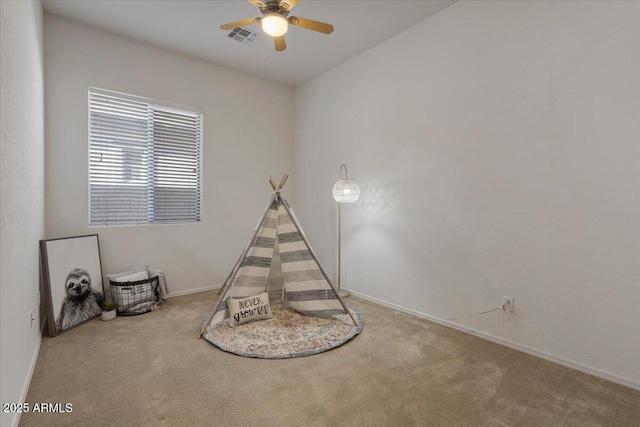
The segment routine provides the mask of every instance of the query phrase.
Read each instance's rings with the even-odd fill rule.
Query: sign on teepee
[[[270,183],[274,191],[256,228],[249,242],[224,284],[220,293],[220,297],[213,311],[201,329],[200,337],[209,325],[222,323],[229,317],[227,298],[241,298],[259,295],[270,287],[270,273],[278,257],[281,270],[282,292],[290,307],[302,314],[316,316],[349,315],[357,327],[358,323],[341,298],[320,264],[291,208],[281,193],[282,188],[288,177],[286,173],[278,185],[269,177]]]

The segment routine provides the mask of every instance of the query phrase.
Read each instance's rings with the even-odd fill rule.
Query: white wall
[[[497,2],[461,2],[296,89],[296,191],[298,216],[326,267],[335,265],[335,206],[329,194],[341,163],[348,163],[350,175],[364,187],[360,201],[343,209],[343,285],[359,293],[435,318],[463,317],[499,306],[504,295],[516,297],[517,312],[508,316],[499,311],[451,323],[489,338],[639,388],[640,384],[640,185],[640,2]]]
[[[293,126],[290,119],[293,115],[293,89],[265,81],[200,60],[109,33],[55,16],[45,14],[46,158],[46,232],[48,239],[91,233],[99,233],[103,270],[106,274],[146,265],[165,271],[172,294],[221,284],[245,246],[270,196],[269,174],[278,176],[293,169]],[[115,227],[88,227],[88,178],[87,91],[90,86],[132,94],[200,109],[203,113],[203,219],[201,224]]]
[[[44,111],[43,88],[42,13],[40,2],[2,1],[0,5],[0,103],[1,107],[0,118],[0,297],[0,402],[16,403],[24,401],[40,344],[39,311],[39,240],[44,238]],[[17,424],[18,414],[3,412],[0,419],[2,426]],[[35,317],[33,324],[30,319],[30,311]]]

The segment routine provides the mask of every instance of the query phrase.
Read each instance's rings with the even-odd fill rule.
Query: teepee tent
[[[259,295],[267,290],[273,293],[274,277],[280,277],[283,294],[290,307],[298,312],[306,315],[327,316],[349,314],[356,327],[358,323],[341,298],[319,263],[295,215],[280,192],[289,175],[285,174],[278,186],[269,176],[270,183],[274,191],[257,226],[251,239],[226,280],[220,293],[220,298],[213,311],[201,329],[201,337],[209,324],[217,325],[224,322],[229,316],[226,302],[230,297],[241,298]],[[273,270],[278,267],[278,259],[282,277],[273,274]]]

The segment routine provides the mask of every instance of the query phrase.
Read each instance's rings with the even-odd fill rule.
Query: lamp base
[[[338,293],[340,297],[344,299],[345,298],[349,298],[347,297],[351,296],[350,292],[347,291],[343,289],[338,289]]]

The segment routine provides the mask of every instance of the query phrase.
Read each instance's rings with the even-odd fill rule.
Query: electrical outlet
[[[507,296],[503,296],[503,302],[501,307],[504,312],[506,313],[510,313],[514,312],[515,306],[515,299],[512,297]]]

